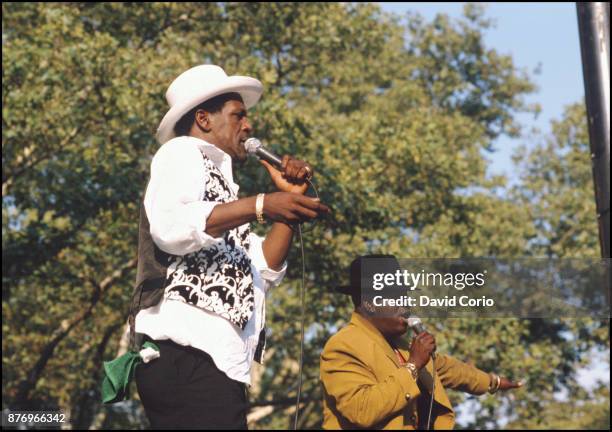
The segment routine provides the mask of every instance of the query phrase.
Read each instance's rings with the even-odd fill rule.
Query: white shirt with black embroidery
[[[203,152],[220,171],[236,195],[239,187],[233,180],[231,157],[213,145],[194,137],[177,137],[162,145],[155,155],[151,164],[151,176],[146,192],[144,202],[153,241],[163,251],[173,255],[185,255],[213,245],[219,241],[205,232],[207,219],[218,202],[203,201],[205,194]],[[250,371],[258,341],[259,334],[265,323],[265,297],[267,290],[280,283],[286,271],[286,262],[278,272],[269,268],[263,254],[261,237],[250,232],[248,240],[254,295],[254,311],[245,328],[241,330],[225,318],[184,302],[165,298],[156,306],[140,311],[136,317],[136,332],[145,334],[154,339],[169,339],[178,344],[197,348],[209,354],[217,367],[233,380],[250,384]]]

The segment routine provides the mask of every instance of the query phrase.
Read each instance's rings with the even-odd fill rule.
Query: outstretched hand
[[[281,192],[266,194],[263,209],[265,216],[272,220],[289,224],[306,222],[315,219],[324,214],[329,213],[330,209],[317,198],[312,198],[295,193]]]
[[[515,383],[507,378],[503,377],[500,377],[500,385],[499,390],[508,390],[522,387],[523,386],[523,382],[519,381]]]

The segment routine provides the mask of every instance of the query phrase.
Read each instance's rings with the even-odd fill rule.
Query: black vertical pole
[[[599,230],[601,253],[603,258],[610,258],[610,102],[609,98],[610,82],[609,12],[609,3],[595,2],[584,3],[576,2],[582,60],[591,154]]]

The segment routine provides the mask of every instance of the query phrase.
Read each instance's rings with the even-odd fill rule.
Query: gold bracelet
[[[500,376],[496,374],[491,373],[489,374],[490,378],[490,382],[488,391],[491,395],[492,394],[496,393],[499,389],[501,384],[501,380]]]
[[[415,378],[415,381],[418,377],[418,370],[415,364],[411,362],[407,362],[405,365],[405,366],[410,372],[414,380]]]
[[[265,194],[261,193],[257,195],[256,202],[256,215],[258,223],[262,224],[265,223],[263,212]]]

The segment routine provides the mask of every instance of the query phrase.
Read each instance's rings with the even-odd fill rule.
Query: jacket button
[[[411,395],[410,393],[406,393],[405,396],[406,400],[410,400],[411,399]]]

